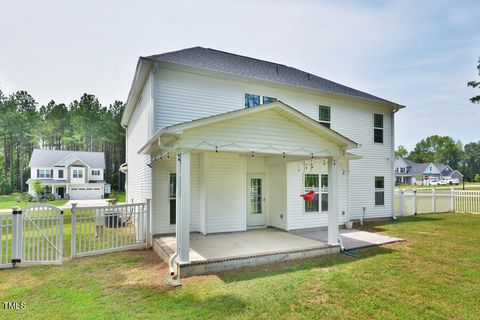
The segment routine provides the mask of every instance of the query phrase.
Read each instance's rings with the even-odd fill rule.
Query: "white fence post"
[[[405,190],[404,189],[400,189],[400,214],[402,217],[405,216],[405,205],[404,200],[405,202],[404,193]]]
[[[12,236],[11,240],[12,242],[12,257],[11,261],[14,267],[16,263],[21,263],[22,253],[22,211],[17,207],[12,207]]]
[[[432,190],[432,212],[435,213],[436,213],[436,190],[434,187]]]
[[[58,220],[59,228],[60,229],[56,232],[59,232],[58,237],[59,235],[58,247],[57,256],[59,255],[60,264],[61,262],[63,265],[63,260],[64,256],[63,251],[63,241],[64,223],[64,213],[62,209],[60,212],[59,222]],[[72,232],[73,234],[73,230],[72,228]]]
[[[417,190],[415,189],[413,189],[413,214],[416,215],[417,215],[416,200],[417,200],[416,198]]]
[[[152,234],[151,225],[152,227],[151,219],[152,215],[151,214],[151,199],[146,199],[146,210],[145,214],[146,228],[145,227],[147,249],[151,247],[152,241]]]
[[[455,208],[455,191],[452,187],[451,189],[450,198],[450,212],[454,212],[456,211]]]
[[[75,258],[76,244],[76,208],[77,204],[76,203],[72,203],[71,216],[71,229],[72,227],[71,236],[71,258],[73,259]]]

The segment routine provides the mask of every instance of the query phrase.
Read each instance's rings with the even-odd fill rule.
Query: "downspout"
[[[391,166],[392,178],[392,184],[391,197],[392,201],[391,203],[392,219],[395,220],[397,219],[395,215],[395,203],[394,205],[395,197],[395,179],[396,181],[395,172],[395,120],[395,113],[399,111],[401,109],[397,107],[396,106],[393,110],[392,115],[392,130],[391,135],[392,145],[391,150],[392,148]]]
[[[181,245],[180,241],[182,237],[179,237],[181,227],[180,222],[179,215],[181,203],[180,185],[181,183],[181,166],[178,164],[181,160],[179,153],[176,156],[176,162],[177,160],[176,166],[177,170],[176,171],[176,224],[176,250],[173,255],[169,259],[169,268],[170,274],[172,277],[175,273],[174,260],[178,257]]]

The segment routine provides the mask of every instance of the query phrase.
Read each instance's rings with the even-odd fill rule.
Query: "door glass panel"
[[[262,212],[262,182],[261,184],[262,179],[258,178],[251,178],[250,181],[250,213],[253,214],[261,214]]]

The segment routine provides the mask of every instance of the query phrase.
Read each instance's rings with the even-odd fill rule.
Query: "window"
[[[53,169],[37,169],[37,178],[53,178]]]
[[[329,128],[330,128],[331,122],[331,108],[328,106],[324,106],[320,105],[319,108],[319,122],[325,126]]]
[[[380,176],[376,176],[375,179],[375,205],[384,205],[384,177]]]
[[[277,101],[277,99],[272,97],[263,96],[263,98],[262,103],[264,104],[272,102]]]
[[[258,95],[250,94],[246,93],[245,96],[245,107],[248,108],[253,107],[260,104],[260,96]]]
[[[374,114],[374,142],[377,143],[383,143],[383,120],[384,116],[381,114]]]
[[[311,212],[328,211],[328,175],[310,174],[305,174],[305,193],[313,190],[313,191],[317,192],[312,201],[305,201],[305,212]]]
[[[58,170],[58,178],[63,178],[64,176],[64,170],[62,169],[60,170]]]
[[[405,168],[403,167],[401,167],[400,170],[401,173],[405,173]]]
[[[73,169],[72,176],[74,178],[83,178],[83,170],[81,169]]]
[[[171,225],[176,224],[176,173],[170,173],[169,193],[169,197],[170,211],[169,210],[170,216],[170,223]]]
[[[100,174],[100,170],[92,170],[92,175],[95,176],[99,176]]]

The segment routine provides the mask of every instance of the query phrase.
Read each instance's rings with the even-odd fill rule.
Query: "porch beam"
[[[189,255],[190,248],[189,239],[191,210],[190,165],[190,153],[181,153],[177,155],[177,162],[176,166],[177,170],[176,175],[177,185],[176,217],[176,231],[177,251],[179,255],[179,263],[186,263],[190,262]]]
[[[338,197],[338,160],[332,159],[330,158],[328,161],[328,208],[329,206],[328,215],[328,244],[333,245],[338,245],[339,226]]]

